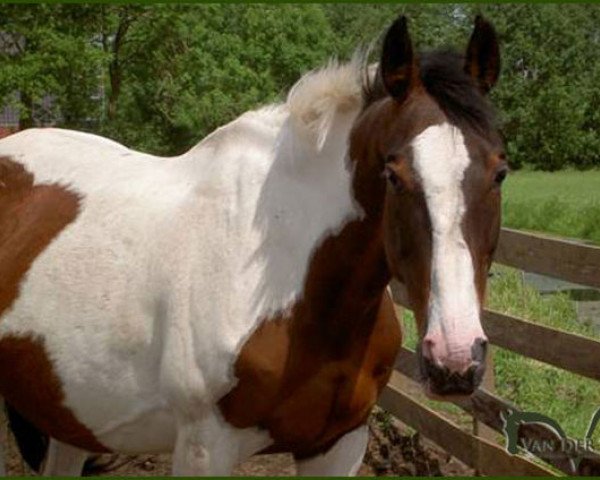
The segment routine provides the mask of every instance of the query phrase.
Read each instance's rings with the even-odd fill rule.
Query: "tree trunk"
[[[112,46],[112,59],[109,65],[110,92],[108,96],[107,113],[107,119],[112,120],[116,117],[119,97],[121,92],[122,70],[122,65],[120,61],[121,49],[128,30],[134,18],[130,16],[127,7],[120,17],[118,26]]]
[[[112,120],[116,117],[118,101],[121,89],[121,69],[117,57],[109,64],[110,89],[107,106],[107,119]]]
[[[18,129],[22,130],[34,127],[33,116],[33,101],[30,95],[24,92],[21,92],[21,100],[22,108],[19,115],[19,120]]]

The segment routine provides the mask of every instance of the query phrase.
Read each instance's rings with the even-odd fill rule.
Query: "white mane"
[[[295,125],[305,130],[314,140],[318,150],[322,149],[330,131],[337,113],[346,114],[358,114],[363,104],[362,91],[362,78],[364,70],[363,55],[357,54],[349,63],[341,64],[334,60],[330,61],[327,66],[304,75],[290,90],[286,103]]]
[[[365,55],[359,52],[349,62],[341,63],[333,59],[325,66],[307,73],[291,87],[285,102],[268,105],[258,109],[245,112],[233,121],[218,128],[204,138],[201,142],[191,149],[189,153],[203,149],[210,145],[222,145],[232,139],[242,136],[248,141],[260,141],[265,137],[258,132],[268,132],[281,131],[287,119],[291,128],[288,132],[303,139],[302,145],[312,150],[311,155],[315,153],[324,153],[324,147],[328,140],[338,136],[338,148],[344,144],[353,122],[363,106],[363,85],[365,73],[370,77],[375,73],[370,66],[367,73],[365,66]],[[334,132],[336,125],[338,130]]]

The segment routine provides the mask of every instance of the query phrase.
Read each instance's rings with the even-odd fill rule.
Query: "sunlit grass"
[[[505,227],[543,232],[586,240],[600,245],[600,170],[582,171],[568,171],[557,172],[519,171],[509,175],[503,188],[503,223]]]

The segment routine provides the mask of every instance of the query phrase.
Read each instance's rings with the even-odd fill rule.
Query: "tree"
[[[104,59],[101,51],[90,43],[94,23],[90,21],[90,10],[87,6],[69,5],[32,5],[2,4],[0,8],[0,29],[2,40],[0,51],[0,99],[17,106],[20,112],[20,128],[26,128],[33,125],[36,118],[43,115],[66,126],[82,127],[89,118],[97,118],[98,94],[101,83],[102,64]]]
[[[554,170],[567,166],[586,167],[600,164],[600,138],[598,109],[600,97],[600,87],[596,79],[600,73],[600,9],[595,5],[520,4],[516,5],[485,5],[480,9],[493,21],[500,33],[503,46],[503,69],[499,88],[492,94],[502,113],[502,122],[508,142],[509,157],[515,166],[531,165],[535,168]]]
[[[324,63],[330,55],[333,39],[331,30],[321,7],[317,5],[166,5],[153,7],[147,21],[139,22],[131,31],[131,41],[124,52],[142,42],[144,46],[131,60],[124,78],[124,106],[115,124],[110,127],[117,139],[162,153],[181,153],[218,126],[231,120],[243,112],[274,100],[291,86],[304,72]],[[136,124],[136,129],[120,128],[127,124]]]

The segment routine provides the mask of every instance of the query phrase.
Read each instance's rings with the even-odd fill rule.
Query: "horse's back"
[[[0,140],[0,157],[22,165],[32,176],[34,183],[59,183],[83,194],[90,193],[87,191],[110,186],[114,187],[128,179],[127,185],[131,186],[133,175],[139,177],[139,181],[149,180],[154,174],[157,181],[161,175],[161,165],[169,162],[164,159],[132,150],[112,140],[92,134],[70,130],[50,128],[24,130]]]

